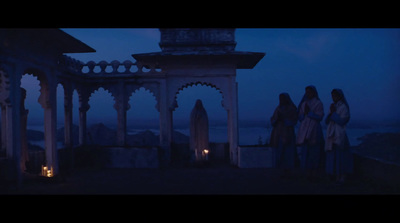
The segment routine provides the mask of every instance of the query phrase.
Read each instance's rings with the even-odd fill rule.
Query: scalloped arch
[[[189,82],[185,84],[180,87],[179,87],[175,93],[174,100],[174,106],[175,104],[174,110],[177,106],[178,108],[177,99],[178,94],[186,88],[193,86],[197,86],[198,85],[203,86],[207,86],[215,89],[220,93],[222,98],[221,103],[224,104],[223,102],[224,100],[224,95],[221,89],[222,88],[217,87],[215,84],[207,82],[208,81],[198,81],[194,82]]]
[[[149,92],[157,101],[157,98],[155,93],[151,88],[144,86],[138,86],[140,87],[136,88],[128,94],[128,96],[129,100],[130,100],[133,94],[138,92],[140,89],[144,89],[145,92]]]
[[[36,68],[28,68],[24,70],[23,75],[31,75],[35,77],[40,81],[38,82],[43,82],[43,81],[47,82],[47,78],[45,73],[41,70]]]
[[[48,87],[48,81],[46,75],[42,70],[35,68],[28,68],[26,69],[25,69],[22,76],[25,75],[31,75],[35,77],[36,77],[39,82],[40,89],[39,91],[41,92],[46,88]]]
[[[156,102],[155,108],[156,108],[158,112],[159,110],[159,101],[157,95],[151,87],[145,86],[140,86],[138,87],[133,89],[128,95],[128,102],[130,101],[134,93],[137,93],[140,89],[144,89],[144,91],[150,93],[152,95]]]
[[[37,68],[26,68],[24,71],[22,76],[25,75],[31,75],[35,77],[36,77],[39,82],[40,90],[39,88],[40,94],[40,95],[38,99],[39,104],[44,108],[51,105],[48,99],[49,85],[47,77],[45,72]]]
[[[88,93],[89,93],[88,101],[90,101],[90,99],[94,93],[99,91],[100,88],[102,88],[112,96],[114,103],[116,102],[116,98],[112,90],[111,90],[104,86],[97,86],[96,88],[92,88]]]

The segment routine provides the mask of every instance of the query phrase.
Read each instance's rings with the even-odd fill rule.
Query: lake
[[[270,136],[271,132],[271,128],[263,127],[254,127],[249,126],[245,127],[239,127],[239,145],[257,145],[260,141],[264,144],[269,141]],[[362,142],[356,139],[367,134],[376,132],[380,133],[391,132],[400,132],[400,126],[398,127],[384,127],[362,128],[348,128],[347,131],[351,146],[357,146]],[[227,142],[227,126],[210,126],[209,131],[209,136],[210,142],[222,143]],[[147,129],[132,128],[128,128],[127,134],[136,134]],[[190,132],[190,128],[175,128],[175,131],[177,131],[188,136],[189,136]],[[28,129],[43,131],[43,126],[31,125],[33,126],[28,126]],[[44,141],[30,141],[30,143],[43,147],[44,145]],[[158,135],[160,129],[152,128],[148,129]],[[58,141],[57,146],[59,148],[63,147],[63,143]],[[323,129],[324,137],[326,129],[327,128]]]

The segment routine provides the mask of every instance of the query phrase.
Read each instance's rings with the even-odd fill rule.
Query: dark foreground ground
[[[66,174],[55,178],[45,178],[34,175],[25,174],[20,188],[10,185],[4,184],[0,186],[0,193],[10,195],[128,195],[400,195],[400,188],[396,185],[392,185],[356,175],[350,176],[347,182],[342,185],[338,185],[327,177],[323,175],[314,180],[307,179],[302,171],[296,170],[287,177],[282,177],[280,170],[272,168],[239,168],[226,163],[208,163],[207,165],[194,167],[174,167],[155,169],[136,169],[94,168],[87,167],[73,170],[70,174]]]
[[[123,169],[89,168],[75,169],[72,173],[56,178],[44,178],[33,175],[25,175],[23,183],[19,189],[14,186],[4,184],[0,185],[0,198],[4,204],[17,204],[18,208],[29,207],[29,211],[34,207],[40,210],[51,208],[55,211],[61,211],[66,218],[69,213],[86,212],[92,210],[89,215],[103,216],[107,214],[114,216],[133,213],[137,216],[143,212],[137,208],[154,214],[144,216],[151,217],[161,210],[170,213],[176,209],[179,213],[196,210],[226,217],[242,216],[247,218],[252,217],[256,220],[269,216],[282,216],[297,219],[305,213],[309,216],[315,213],[331,215],[338,212],[342,214],[333,216],[342,219],[343,214],[357,216],[377,216],[382,220],[393,214],[398,213],[398,203],[400,199],[400,187],[368,179],[354,175],[344,185],[338,185],[324,176],[314,181],[308,180],[301,171],[297,170],[289,177],[282,177],[279,170],[271,168],[258,168],[244,169],[222,163],[214,163],[207,166],[197,167],[149,169]],[[209,219],[208,215],[201,215],[205,220]],[[6,206],[12,210],[17,206]],[[183,214],[178,215],[185,219]],[[112,207],[114,212],[109,212]]]

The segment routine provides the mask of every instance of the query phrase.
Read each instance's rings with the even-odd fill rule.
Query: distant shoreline
[[[258,125],[250,125],[246,126],[239,126],[239,145],[256,145],[260,143],[264,144],[268,142],[272,128],[270,127]],[[357,146],[361,142],[357,139],[367,134],[376,132],[380,133],[391,132],[400,132],[400,125],[396,126],[379,125],[367,127],[368,126],[360,126],[354,127],[350,125],[347,129],[348,134],[351,146]],[[221,125],[210,125],[210,142],[220,143],[227,142],[227,126]],[[153,132],[157,135],[159,135],[159,130],[158,126],[146,126],[142,127],[138,126],[127,126],[127,134],[135,134],[141,131],[149,130]],[[189,125],[183,126],[174,127],[174,130],[179,132],[186,136],[190,136]],[[35,125],[34,126],[28,125],[28,129],[31,130],[38,131],[43,133],[43,126]],[[115,131],[114,127],[105,125],[109,128]],[[63,126],[57,127],[59,130]],[[325,128],[323,128],[324,133],[325,135]],[[42,141],[41,139],[36,141]]]
[[[381,120],[383,121],[375,120],[370,121],[368,120],[350,120],[346,128],[372,129],[375,128],[400,128],[400,120]],[[127,128],[138,129],[159,129],[159,119],[147,119],[145,120],[134,120],[127,123]],[[252,127],[271,128],[270,122],[267,120],[239,120],[238,122],[239,128]],[[116,129],[117,126],[116,121],[102,120],[98,120],[96,121],[88,122],[87,124],[88,126],[100,123],[102,123],[112,129]],[[173,124],[176,129],[189,127],[190,123],[189,120],[184,120],[180,119],[176,120],[174,118]],[[227,126],[226,120],[209,120],[210,126],[216,127],[221,126]],[[43,127],[43,122],[33,122],[28,119],[28,126],[38,126],[39,130],[42,125]],[[57,122],[57,128],[64,127],[64,122]],[[323,128],[326,128],[326,124],[322,123]],[[74,119],[74,124],[77,125],[78,121],[77,123]],[[295,126],[298,127],[299,123]]]

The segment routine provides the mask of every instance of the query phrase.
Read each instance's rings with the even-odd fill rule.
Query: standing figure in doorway
[[[209,127],[208,116],[206,111],[200,99],[197,99],[194,107],[191,112],[190,119],[190,151],[192,155],[190,160],[197,162],[201,161],[205,161],[208,159],[209,143]]]
[[[273,163],[274,167],[282,169],[283,171],[282,177],[287,177],[290,173],[289,171],[295,167],[295,162],[297,153],[296,150],[296,143],[295,132],[294,128],[297,122],[297,109],[296,105],[292,101],[290,95],[287,93],[281,93],[279,96],[279,104],[276,108],[270,120],[273,127],[271,133],[270,142],[270,146],[273,150]]]
[[[300,164],[301,168],[306,170],[306,175],[309,180],[315,180],[317,176],[318,170],[322,167],[323,163],[324,156],[323,152],[324,140],[322,129],[321,122],[324,116],[323,104],[319,98],[317,90],[315,86],[311,85],[305,88],[305,93],[298,107],[298,116],[300,124],[297,134],[297,138],[296,143],[300,148]]]
[[[331,92],[333,102],[330,107],[330,112],[326,118],[325,122],[328,126],[327,128],[325,150],[326,154],[326,173],[331,176],[336,178],[336,182],[340,184],[343,183],[347,174],[351,174],[353,171],[353,158],[352,154],[350,150],[350,145],[348,137],[346,131],[346,125],[350,119],[350,111],[349,106],[345,97],[341,89],[333,89]]]

